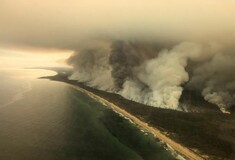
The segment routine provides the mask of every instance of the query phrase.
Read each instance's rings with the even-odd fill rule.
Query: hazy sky
[[[65,61],[71,53],[71,51],[58,51],[42,50],[34,49],[30,50],[22,49],[16,49],[12,48],[14,49],[0,49],[0,69],[5,68],[16,68],[35,67],[42,67],[40,66],[53,67],[63,66],[67,67]]]
[[[178,41],[191,40],[189,41],[217,42],[228,45],[234,44],[235,40],[235,0],[117,0],[49,0],[45,1],[39,0],[0,0],[0,54],[4,54],[4,57],[12,58],[13,55],[15,59],[19,57],[23,59],[27,57],[29,52],[37,52],[35,58],[40,54],[42,57],[46,57],[36,49],[25,50],[28,46],[44,48],[45,53],[53,53],[54,59],[60,59],[62,54],[65,58],[70,50],[75,50],[80,47],[93,40],[127,39],[145,41],[159,41],[163,40],[170,41]],[[47,51],[47,48],[66,50],[63,54],[60,50],[59,53]],[[1,64],[7,65],[3,61],[2,56],[0,56]],[[22,56],[14,56],[14,54],[20,52]],[[43,62],[48,58],[42,58]]]

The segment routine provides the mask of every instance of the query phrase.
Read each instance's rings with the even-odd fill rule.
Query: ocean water
[[[128,120],[122,117],[116,113],[77,90],[64,83],[41,79],[37,77],[56,74],[55,72],[42,70],[16,69],[0,70],[0,159],[3,160],[171,160],[175,159],[171,152],[166,150],[161,142],[155,139],[153,136],[142,131]]]

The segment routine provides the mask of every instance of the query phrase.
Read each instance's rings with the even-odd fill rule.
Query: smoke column
[[[133,77],[133,69],[134,67],[139,65],[140,61],[138,56],[134,50],[133,50],[129,44],[122,41],[116,41],[112,44],[111,48],[112,48],[109,58],[109,63],[112,67],[112,76],[114,80],[115,87],[119,90],[122,89],[124,82],[128,79],[134,78]]]
[[[203,63],[194,69],[193,75],[188,85],[190,87],[193,89],[199,90],[207,101],[217,105],[222,111],[224,111],[229,108],[233,105],[235,105],[235,74],[234,76],[235,70],[235,58],[234,54],[228,54],[216,53],[210,60]]]
[[[106,50],[101,48],[91,48],[87,49],[83,49],[80,51],[75,52],[67,61],[68,63],[74,67],[74,72],[72,76],[69,78],[72,79],[77,80],[81,82],[87,82],[88,85],[102,90],[112,90],[113,86],[113,80],[111,76],[111,68],[108,63],[108,58],[106,55]]]
[[[157,107],[173,109],[179,109],[179,100],[182,94],[182,91],[186,88],[196,92],[200,92],[206,101],[217,105],[223,111],[227,110],[234,104],[235,96],[235,77],[233,73],[235,73],[235,56],[231,53],[223,53],[221,49],[211,44],[203,44],[188,42],[184,42],[174,45],[166,45],[161,48],[158,47],[162,45],[125,41],[113,41],[109,46],[109,50],[102,47],[90,47],[77,51],[68,59],[68,63],[74,67],[74,74],[69,78],[84,82],[90,86],[100,89],[117,93],[128,99],[149,105]]]

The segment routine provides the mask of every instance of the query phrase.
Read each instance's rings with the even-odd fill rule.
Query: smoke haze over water
[[[139,0],[122,0],[118,1],[108,0],[92,1],[94,0],[65,1],[50,0],[46,2],[35,0],[1,0],[0,11],[0,44],[2,48],[17,48],[27,46],[45,48],[52,48],[75,52],[66,62],[74,67],[74,73],[70,78],[85,82],[91,86],[104,90],[118,93],[127,98],[153,106],[175,109],[179,109],[179,99],[184,89],[191,90],[201,93],[205,100],[216,105],[222,110],[229,108],[235,104],[235,46],[235,2],[231,0],[222,1],[218,0],[162,0],[158,1],[152,0],[147,1]]]

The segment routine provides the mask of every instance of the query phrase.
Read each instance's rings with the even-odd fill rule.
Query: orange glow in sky
[[[16,68],[35,67],[68,67],[65,61],[72,53],[72,51],[65,51],[37,50],[32,50],[34,49],[28,50],[8,49],[1,49],[0,47],[0,68]]]

